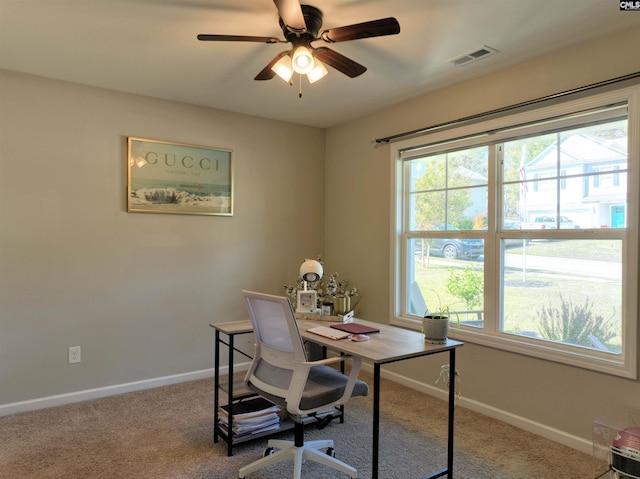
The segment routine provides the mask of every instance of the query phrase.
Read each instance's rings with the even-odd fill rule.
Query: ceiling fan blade
[[[301,5],[300,5],[299,0],[273,0],[276,6],[280,17],[286,26],[288,30],[294,33],[305,33],[307,29]]]
[[[233,35],[202,34],[198,34],[196,39],[203,41],[221,41],[244,42],[273,43],[277,43],[281,41],[281,40],[275,37],[255,36]]]
[[[397,20],[392,17],[365,22],[357,24],[329,29],[321,32],[320,37],[325,41],[331,43],[341,42],[359,39],[398,34],[400,31],[400,26]]]
[[[314,56],[324,63],[352,78],[356,77],[364,73],[367,69],[363,66],[339,53],[326,47],[320,47],[314,50]]]
[[[270,80],[277,74],[271,69],[280,58],[289,54],[291,51],[287,50],[280,53],[267,65],[263,69],[253,80]]]

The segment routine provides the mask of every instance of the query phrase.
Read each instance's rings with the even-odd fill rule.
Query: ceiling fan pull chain
[[[302,75],[299,75],[299,98],[302,98]]]

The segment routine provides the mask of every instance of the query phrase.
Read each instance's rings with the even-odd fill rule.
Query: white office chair
[[[265,456],[257,461],[241,468],[239,472],[240,479],[244,479],[246,475],[272,464],[293,458],[294,479],[300,479],[303,460],[308,459],[338,470],[354,478],[358,476],[355,468],[333,457],[334,445],[332,440],[304,441],[302,416],[314,413],[345,404],[351,396],[368,394],[368,385],[357,378],[361,364],[361,359],[349,356],[333,357],[312,362],[308,361],[293,309],[288,298],[247,291],[243,291],[253,324],[256,340],[254,359],[244,380],[248,388],[287,410],[295,422],[294,442],[281,440],[269,440]],[[341,362],[350,359],[352,366],[348,376],[327,365]]]

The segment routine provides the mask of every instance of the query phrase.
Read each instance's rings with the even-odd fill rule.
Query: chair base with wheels
[[[302,464],[306,460],[313,461],[343,472],[351,478],[357,478],[357,472],[355,468],[335,458],[334,444],[332,440],[316,440],[304,442],[303,437],[303,429],[304,425],[296,420],[294,432],[295,436],[294,442],[274,439],[268,441],[268,445],[263,458],[240,469],[239,478],[245,479],[246,475],[273,464],[284,461],[293,460],[293,479],[301,479]]]

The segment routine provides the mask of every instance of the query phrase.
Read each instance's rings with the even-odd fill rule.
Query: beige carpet
[[[226,444],[222,441],[214,445],[212,437],[213,380],[201,380],[26,413],[0,417],[0,479],[93,478],[190,478],[235,479],[239,468],[261,456],[267,440],[258,440],[237,446],[232,457],[226,457]],[[591,458],[587,455],[462,408],[456,408],[456,421],[454,479],[585,479],[591,477]],[[446,465],[446,403],[383,379],[382,402],[380,479],[417,479]],[[330,438],[335,440],[337,457],[357,467],[360,479],[371,478],[371,396],[364,398],[355,398],[348,404],[345,424],[334,422],[322,430],[310,426],[306,431],[306,438]],[[346,477],[315,463],[305,463],[303,470],[304,479],[330,479]],[[283,463],[250,475],[247,479],[283,479],[291,476],[289,464]],[[371,384],[371,376],[360,375]],[[288,439],[289,432],[280,436]]]

